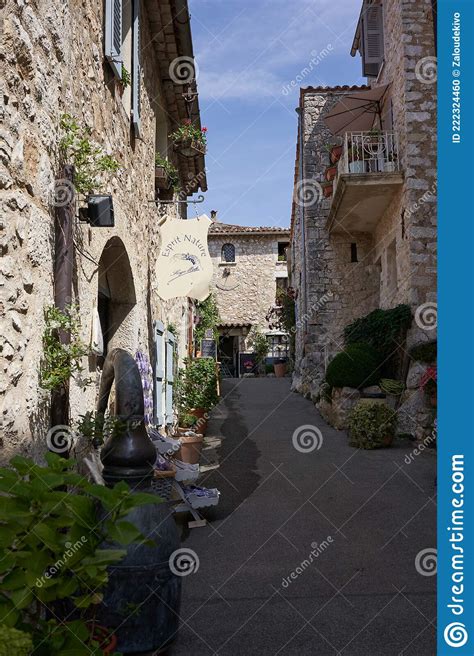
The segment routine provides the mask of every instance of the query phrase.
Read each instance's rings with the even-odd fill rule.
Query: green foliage
[[[122,71],[121,82],[124,89],[130,86],[131,82],[131,77],[130,73],[122,63]]]
[[[176,192],[180,191],[181,188],[178,169],[167,159],[158,152],[155,155],[155,166],[159,166],[163,167],[171,185]]]
[[[184,428],[192,428],[196,423],[198,419],[196,416],[185,412],[179,414],[179,425]]]
[[[190,120],[185,122],[168,136],[175,144],[185,140],[190,140],[198,143],[205,146],[207,142],[206,132],[207,134],[207,128],[202,128],[200,129],[192,124]]]
[[[40,363],[39,384],[44,389],[51,390],[59,388],[67,383],[70,377],[83,371],[81,364],[81,358],[88,354],[89,350],[87,346],[79,337],[80,323],[76,306],[69,306],[64,313],[54,306],[47,306],[44,311],[45,326],[42,339],[43,355]],[[59,337],[59,331],[70,335],[70,344],[61,344]],[[82,388],[91,382],[75,378]]]
[[[102,147],[94,144],[91,140],[91,130],[80,125],[76,118],[68,114],[63,114],[60,121],[60,127],[63,133],[59,143],[60,157],[63,162],[73,164],[75,170],[74,185],[77,192],[81,194],[87,194],[99,188],[98,176],[103,173],[115,173],[120,167],[119,163],[111,156],[105,153]]]
[[[0,625],[0,656],[29,656],[33,650],[33,644],[31,635],[22,631],[4,625]]]
[[[386,446],[385,441],[394,437],[397,420],[396,412],[390,408],[386,404],[370,401],[359,401],[353,409],[349,418],[349,425],[350,445],[358,448],[369,449],[374,449]]]
[[[220,322],[219,311],[215,294],[210,294],[204,301],[197,303],[196,309],[199,317],[199,322],[195,329],[195,338],[198,349],[200,346],[200,342],[204,337],[206,330],[210,329],[213,331],[214,339],[218,340],[219,332],[217,327]]]
[[[105,417],[104,414],[89,411],[79,416],[79,420],[76,424],[76,431],[85,438],[92,446],[97,447],[103,444],[108,437],[117,437],[124,434],[127,429],[127,422],[120,418],[112,415]]]
[[[269,344],[266,335],[261,332],[257,327],[252,332],[249,338],[249,344],[255,353],[257,362],[259,363],[263,363],[268,355],[269,348]]]
[[[53,453],[46,454],[47,466],[39,466],[33,460],[18,456],[12,459],[9,468],[0,468],[0,522],[3,526],[0,541],[3,557],[0,563],[0,623],[10,628],[20,628],[32,635],[36,654],[43,656],[63,656],[69,648],[73,654],[102,654],[100,650],[85,648],[83,643],[89,641],[89,630],[85,624],[86,618],[94,618],[96,605],[101,603],[108,577],[107,568],[121,560],[126,553],[122,546],[144,539],[134,525],[125,519],[131,510],[141,505],[161,502],[160,498],[153,494],[133,493],[125,482],[121,482],[110,488],[94,484],[72,470],[75,462],[64,459]],[[56,619],[45,622],[44,609],[49,609],[49,615],[56,617],[55,610],[62,599],[76,606],[78,619],[73,631]],[[104,511],[99,515],[100,505]]]
[[[410,352],[410,356],[413,360],[424,363],[428,364],[432,364],[436,362],[437,358],[437,341],[431,341],[419,344],[413,347]]]
[[[208,410],[218,403],[217,387],[217,377],[215,361],[211,358],[196,358],[194,359],[185,359],[185,368],[180,370],[178,376],[177,393],[178,405],[180,412],[193,409],[202,408]]]
[[[330,387],[342,387],[346,386],[355,388],[366,387],[378,383],[380,376],[380,371],[381,359],[379,354],[374,348],[367,344],[350,344],[345,349],[334,357],[329,364],[326,373],[326,381]]]
[[[410,326],[412,321],[412,314],[409,305],[400,305],[392,309],[385,310],[381,309],[377,309],[367,315],[356,320],[344,328],[344,341],[345,345],[357,343],[367,343],[379,351],[383,357],[389,356],[405,338],[406,332]]]
[[[402,394],[405,389],[405,386],[403,382],[398,380],[384,378],[379,381],[379,385],[382,391],[387,394],[397,395],[398,396]]]

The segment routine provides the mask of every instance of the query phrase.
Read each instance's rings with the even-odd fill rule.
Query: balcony
[[[403,173],[400,168],[399,154],[397,135],[393,132],[372,130],[363,132],[347,132],[344,136],[342,153],[337,166],[337,171],[333,183],[333,198],[326,226],[330,232],[342,232],[351,231],[373,232],[379,220],[403,184]]]

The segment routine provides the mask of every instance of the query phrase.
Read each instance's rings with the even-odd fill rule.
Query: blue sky
[[[362,84],[360,57],[352,58],[349,53],[362,0],[189,0],[195,57],[199,69],[198,86],[202,124],[208,127],[208,152],[206,160],[209,191],[205,195],[205,203],[197,206],[200,214],[216,208],[220,221],[247,225],[266,225],[285,226],[289,225],[297,128],[297,107],[300,86]],[[300,84],[288,87],[312,60],[312,69]],[[187,216],[194,215],[191,205]]]

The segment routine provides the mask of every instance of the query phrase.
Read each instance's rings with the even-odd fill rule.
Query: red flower
[[[191,119],[187,118],[189,119],[184,119],[183,122],[184,125],[191,125],[192,122]]]
[[[420,387],[423,389],[425,388],[429,381],[437,382],[437,367],[435,366],[431,366],[426,369],[426,370],[421,379],[420,383]]]
[[[207,127],[202,127],[201,130],[202,132],[206,133],[208,131]]]

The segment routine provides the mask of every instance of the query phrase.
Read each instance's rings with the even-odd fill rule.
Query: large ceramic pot
[[[287,365],[285,360],[279,360],[274,362],[274,372],[276,377],[283,377],[286,375],[287,369]]]
[[[203,408],[193,408],[188,411],[188,415],[189,414],[196,417],[198,422],[193,426],[193,430],[198,433],[205,435],[207,430],[208,410]]]

